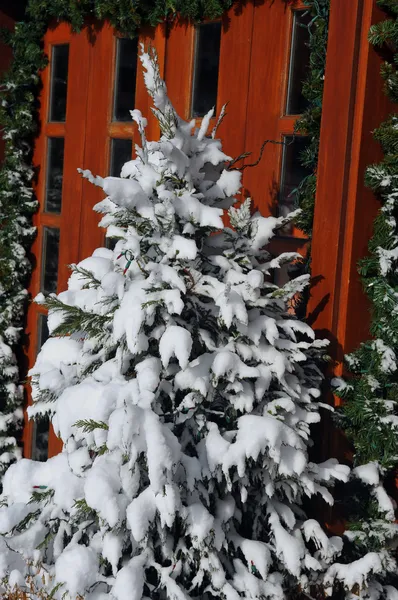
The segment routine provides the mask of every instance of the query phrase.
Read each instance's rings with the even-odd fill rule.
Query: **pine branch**
[[[103,422],[99,422],[92,420],[94,419],[89,419],[87,420],[79,420],[73,425],[75,426],[82,429],[84,433],[87,433],[92,432],[96,429],[99,429],[108,430],[109,428],[107,424]]]

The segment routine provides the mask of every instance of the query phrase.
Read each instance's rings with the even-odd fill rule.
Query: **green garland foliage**
[[[296,124],[295,130],[297,134],[303,134],[309,137],[310,143],[308,147],[301,155],[302,164],[311,171],[311,174],[304,178],[297,189],[297,202],[302,211],[295,224],[311,238],[312,233],[315,199],[318,158],[324,81],[326,57],[330,0],[306,0],[312,17],[308,26],[310,41],[310,65],[308,74],[303,87],[303,94],[308,102],[308,107]]]
[[[379,499],[386,499],[383,488],[394,495],[394,480],[398,462],[398,251],[398,114],[393,114],[373,133],[385,152],[383,161],[368,168],[366,174],[366,183],[380,199],[381,208],[375,220],[373,235],[369,243],[369,255],[360,262],[359,268],[365,291],[371,301],[372,317],[370,332],[373,339],[363,342],[355,352],[347,357],[347,365],[353,376],[348,381],[340,382],[337,392],[345,401],[340,420],[341,424],[353,446],[354,470],[357,479],[353,481],[347,513],[349,522],[351,546],[349,560],[362,558],[369,552],[380,552],[382,568],[374,574],[369,586],[391,585],[398,590],[398,578],[394,561],[398,536],[398,528],[394,521],[394,509]],[[398,103],[398,0],[382,0],[377,3],[386,10],[389,18],[371,27],[368,40],[376,47],[383,47],[384,53],[389,58],[383,64],[381,73],[385,83],[385,90],[392,102]],[[379,473],[373,482],[361,476],[371,466]]]
[[[31,23],[37,24],[42,23],[46,27],[50,20],[55,19],[70,22],[75,29],[79,30],[83,25],[85,19],[91,16],[100,19],[108,19],[117,30],[131,37],[135,35],[139,27],[144,24],[154,25],[165,20],[174,18],[177,14],[194,21],[199,21],[205,17],[214,18],[219,16],[232,5],[233,0],[50,0],[29,0],[28,4],[27,13]]]

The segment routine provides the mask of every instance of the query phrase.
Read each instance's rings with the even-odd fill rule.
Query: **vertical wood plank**
[[[333,357],[341,362],[344,352],[351,351],[356,344],[368,334],[368,308],[357,271],[357,260],[366,254],[374,217],[380,205],[372,194],[364,185],[363,180],[366,166],[382,157],[380,147],[373,139],[371,132],[392,109],[382,91],[382,83],[379,72],[381,61],[374,49],[368,45],[367,35],[371,24],[381,18],[382,13],[373,0],[354,0],[348,6],[337,0],[332,0],[331,7],[320,144],[312,249],[312,273],[317,282],[313,288],[309,308],[309,315],[314,327],[322,334],[331,339]]]
[[[113,29],[108,22],[97,23],[94,43],[90,44],[90,67],[86,121],[86,141],[83,164],[83,168],[91,170],[95,174],[104,177],[108,175],[110,144],[108,133],[108,124],[111,120],[116,40]],[[104,192],[84,179],[83,184],[83,199],[80,224],[79,255],[79,260],[86,258],[98,247],[104,245],[104,232],[98,225],[100,218],[93,210],[94,205],[104,199]]]
[[[195,27],[188,21],[181,19],[173,23],[169,28],[167,33],[166,50],[166,56],[164,74],[169,96],[179,116],[187,121],[190,117],[190,111],[191,95],[193,72],[193,63],[195,36]]]
[[[83,165],[85,152],[87,123],[86,116],[90,67],[90,46],[88,42],[88,29],[86,28],[79,34],[72,33],[70,38],[69,61],[68,100],[65,128],[64,173],[62,195],[61,227],[58,284],[58,291],[66,289],[70,272],[69,265],[79,260],[80,218],[82,210],[82,203],[83,185],[82,178],[77,169]]]
[[[334,325],[337,331],[337,338],[345,353],[350,352],[362,341],[369,336],[369,322],[370,316],[368,300],[365,296],[357,269],[359,260],[368,253],[368,242],[373,233],[373,223],[380,204],[373,192],[364,185],[364,176],[366,168],[372,163],[380,161],[383,156],[380,144],[373,139],[373,132],[390,112],[396,111],[396,107],[390,103],[383,91],[383,84],[380,74],[382,59],[368,42],[368,33],[371,25],[385,18],[385,13],[374,3],[367,1],[364,5],[361,35],[357,87],[353,125],[353,138],[347,195],[347,207],[346,230],[342,256],[342,283],[339,290],[339,303],[334,312]]]
[[[220,49],[220,56],[217,105],[219,112],[224,104],[228,102],[226,117],[220,126],[217,135],[222,139],[224,151],[232,157],[238,156],[244,152],[246,127],[250,61],[254,12],[254,4],[250,2],[240,7],[233,7],[222,17],[222,29]]]
[[[348,5],[343,6],[339,0],[332,0],[329,24],[329,37],[328,41],[318,166],[318,174],[314,220],[312,252],[312,274],[317,283],[313,288],[309,306],[309,315],[313,325],[322,335],[335,334],[333,323],[334,306],[337,294],[338,279],[341,273],[342,247],[352,138],[352,128],[359,47],[358,32],[360,32],[363,0],[354,0]],[[336,354],[337,348],[332,349]]]
[[[253,157],[257,157],[262,144],[266,139],[280,141],[279,120],[282,114],[282,101],[286,76],[291,13],[284,2],[255,3],[252,42],[245,147],[245,151],[253,153]],[[254,208],[264,215],[269,215],[273,213],[277,201],[281,155],[281,147],[270,143],[265,149],[262,160],[258,167],[245,170],[243,180],[246,194],[252,198]]]

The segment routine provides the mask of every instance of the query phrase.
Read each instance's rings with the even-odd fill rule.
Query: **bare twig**
[[[290,142],[279,141],[270,139],[264,141],[261,147],[259,157],[254,163],[246,164],[241,167],[237,167],[236,170],[242,171],[247,168],[254,167],[258,165],[262,158],[265,147],[268,144],[280,145],[287,146],[294,142],[294,135],[293,138]],[[247,152],[242,154],[230,162],[226,170],[231,170],[234,164],[240,160],[244,159],[252,154],[251,152]]]
[[[215,126],[212,131],[211,136],[214,139],[216,135],[219,126],[220,126],[224,119],[227,113],[226,114],[226,109],[229,103],[228,100],[222,107]]]

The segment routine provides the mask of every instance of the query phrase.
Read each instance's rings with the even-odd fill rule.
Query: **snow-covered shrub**
[[[318,366],[326,343],[315,339],[313,330],[288,312],[289,301],[309,282],[304,275],[280,287],[271,282],[271,272],[296,257],[289,253],[273,258],[265,248],[275,231],[287,223],[287,219],[250,214],[250,199],[233,209],[241,183],[241,171],[228,169],[231,159],[223,153],[215,130],[207,136],[212,111],[203,120],[199,130],[178,118],[169,100],[153,54],[142,53],[146,82],[163,135],[158,143],[145,140],[146,121],[138,110],[131,112],[143,140],[136,159],[124,165],[121,178],[95,177],[86,170],[82,175],[103,189],[107,197],[97,207],[108,236],[119,238],[114,250],[102,248],[73,268],[67,291],[48,298],[50,339],[44,344],[32,373],[34,402],[30,415],[50,412],[55,430],[65,443],[62,453],[41,464],[23,459],[6,473],[0,521],[1,543],[0,577],[8,576],[21,585],[35,563],[44,588],[54,599],[83,597],[92,600],[161,600],[265,598],[282,599],[321,584],[323,573],[341,551],[342,539],[327,536],[317,521],[306,516],[302,500],[318,494],[331,504],[330,484],[347,478],[348,469],[332,459],[320,465],[309,461],[310,425],[319,421],[321,373]],[[223,213],[228,208],[231,227],[224,226]]]

